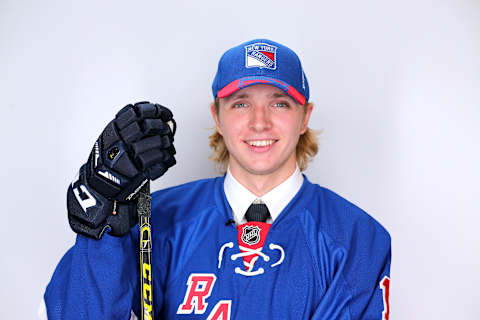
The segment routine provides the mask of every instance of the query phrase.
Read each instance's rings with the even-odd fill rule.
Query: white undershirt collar
[[[267,221],[267,223],[272,223],[286,206],[293,198],[300,189],[304,179],[297,165],[293,174],[279,185],[261,197],[258,197],[250,191],[235,179],[228,168],[224,182],[224,189],[226,197],[232,209],[233,217],[237,225],[247,222],[244,216],[251,203],[258,198],[264,202],[269,210],[271,217]]]

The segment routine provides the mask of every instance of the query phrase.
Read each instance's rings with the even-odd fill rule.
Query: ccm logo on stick
[[[177,310],[177,314],[204,314],[207,309],[208,304],[206,300],[211,294],[217,277],[213,274],[192,273],[187,280],[187,285],[188,287],[183,301],[179,306]],[[230,320],[231,308],[231,300],[220,300],[214,307],[206,320]]]

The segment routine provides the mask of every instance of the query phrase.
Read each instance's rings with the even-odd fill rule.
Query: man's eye
[[[246,107],[246,104],[244,103],[236,103],[235,105],[234,103],[234,108],[242,108]]]
[[[289,107],[288,103],[281,102],[279,103],[275,103],[274,106],[278,108],[285,108]]]

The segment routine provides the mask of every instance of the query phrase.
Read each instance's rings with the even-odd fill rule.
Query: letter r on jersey
[[[206,300],[211,294],[216,278],[215,274],[210,274],[192,273],[189,277],[187,283],[188,287],[183,301],[179,306],[177,310],[177,314],[190,314],[193,312],[196,314],[201,314],[205,313],[208,304]]]

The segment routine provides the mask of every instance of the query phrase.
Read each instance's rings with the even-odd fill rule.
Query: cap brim
[[[233,81],[228,84],[217,92],[217,98],[224,98],[234,93],[239,90],[252,85],[257,84],[268,84],[273,85],[284,91],[300,104],[304,105],[307,99],[298,91],[292,86],[280,80],[268,77],[258,76],[252,76],[248,77],[243,77]]]

